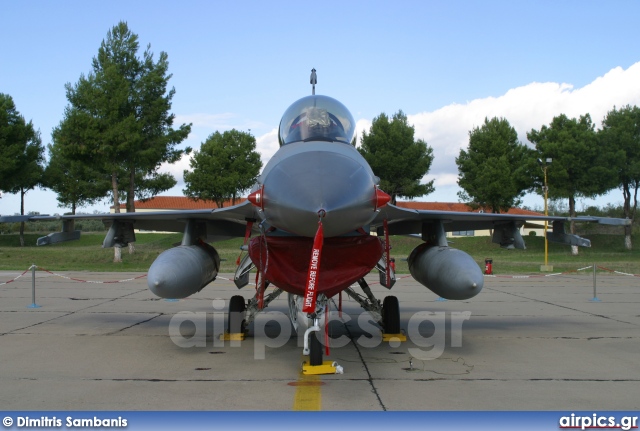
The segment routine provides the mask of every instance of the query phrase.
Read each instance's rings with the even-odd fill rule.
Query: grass
[[[48,246],[35,247],[36,239],[43,234],[25,234],[26,247],[20,247],[18,234],[0,235],[0,270],[25,270],[33,264],[45,269],[57,271],[78,271],[111,272],[115,271],[146,272],[153,261],[161,252],[180,242],[183,234],[137,233],[136,251],[132,256],[123,248],[123,263],[113,263],[113,250],[100,248],[105,233],[83,233],[80,240]],[[580,248],[579,256],[572,256],[568,246],[549,243],[549,264],[554,266],[554,272],[563,272],[597,264],[611,269],[634,274],[640,274],[640,250],[624,250],[624,237],[620,235],[607,235],[598,234],[585,236],[592,241],[592,248]],[[493,258],[494,274],[524,274],[539,273],[540,265],[544,263],[544,239],[540,237],[526,237],[527,250],[505,250],[492,243],[490,237],[470,237],[456,239],[449,245],[469,253],[483,269],[485,258]],[[406,258],[417,245],[421,243],[421,239],[406,237],[391,237],[392,254],[396,259],[397,273],[408,273]],[[213,244],[222,259],[221,272],[235,272],[235,264],[243,240],[239,238]],[[634,236],[634,243],[640,240],[639,236]]]
[[[559,244],[549,243],[548,256],[548,263],[553,266],[554,272],[565,272],[595,264],[615,270],[636,274],[640,273],[640,251],[636,250],[628,251],[624,249],[624,237],[620,235],[606,235],[596,234],[583,236],[591,240],[592,248],[579,248],[579,256],[571,256],[571,247]],[[494,273],[503,274],[531,274],[540,272],[540,265],[544,264],[544,237],[529,237],[525,238],[527,250],[506,250],[491,242],[491,237],[466,237],[453,239],[449,246],[465,251],[470,254],[479,265],[484,269],[485,258],[492,258]],[[422,242],[418,238],[394,237],[391,241],[392,247],[392,255],[396,257],[397,269],[399,273],[408,272],[407,263],[401,259],[406,258],[413,248]],[[633,236],[634,243],[640,238]]]

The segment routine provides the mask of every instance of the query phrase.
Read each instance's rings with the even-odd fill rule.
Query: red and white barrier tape
[[[36,268],[55,276],[69,280],[85,283],[102,284],[111,284],[124,283],[140,279],[146,277],[147,273],[133,278],[111,281],[99,281],[85,280],[67,276],[53,272],[38,266]],[[591,266],[580,268],[580,269],[557,273],[536,275],[484,275],[485,277],[496,278],[525,279],[528,278],[538,278],[564,275],[594,268]],[[627,273],[606,268],[606,267],[597,266],[597,269],[621,275],[636,277],[640,277],[640,274],[635,274]],[[13,279],[5,282],[0,282],[0,286],[9,284],[14,282],[25,275],[32,268],[29,268]],[[405,275],[397,277],[398,280],[411,277],[411,275]],[[228,281],[232,281],[232,279],[220,276],[216,277]],[[379,284],[379,282],[373,282],[369,284],[371,285]]]
[[[4,282],[0,283],[0,286],[9,284],[15,281],[26,274],[28,272],[32,269],[30,268],[29,268],[21,274],[16,277],[13,279],[6,282]]]
[[[580,268],[576,270],[572,270],[563,272],[549,274],[531,275],[491,275],[485,274],[484,277],[499,278],[521,279],[530,278],[537,278],[558,276],[593,269],[593,266],[587,266],[589,267]],[[638,277],[640,277],[640,274],[634,274],[626,273],[605,268],[606,267],[597,266],[597,269],[623,275]]]
[[[612,270],[604,267],[598,266],[597,268],[601,270],[622,275],[637,277],[640,277],[640,274],[636,274],[626,273],[619,271]]]
[[[44,268],[34,265],[38,269],[55,276],[69,280],[85,283],[102,284],[112,284],[123,283],[132,281],[143,278],[147,276],[147,274],[142,275],[132,278],[125,279],[121,280],[109,281],[98,281],[86,280],[75,278],[52,272]],[[12,280],[0,284],[3,285],[11,283],[23,276],[33,268],[32,266],[17,277]]]

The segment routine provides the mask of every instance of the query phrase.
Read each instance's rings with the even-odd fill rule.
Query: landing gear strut
[[[323,360],[323,351],[325,346],[322,343],[320,338],[324,332],[321,326],[321,319],[317,316],[322,316],[329,304],[328,300],[324,295],[320,295],[317,300],[315,312],[306,314],[306,318],[309,326],[304,332],[303,340],[304,344],[303,354],[310,358],[303,363],[302,370],[303,374],[308,375],[335,374],[343,374],[343,368],[335,362]],[[290,294],[289,299],[290,317],[296,331],[301,331],[304,326],[299,324],[302,312],[302,301],[300,296]],[[328,321],[323,324],[328,324]]]

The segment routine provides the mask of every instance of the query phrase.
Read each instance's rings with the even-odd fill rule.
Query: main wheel
[[[320,332],[315,331],[309,334],[309,340],[310,356],[309,354],[310,365],[314,366],[317,365],[322,365],[323,361],[323,347],[317,336]]]
[[[229,305],[228,333],[233,334],[240,333],[244,333],[245,319],[245,315],[246,305],[245,300],[241,295],[236,295],[231,297]]]
[[[399,305],[397,297],[393,296],[386,296],[383,301],[382,316],[383,320],[384,332],[388,334],[400,334],[400,318]]]

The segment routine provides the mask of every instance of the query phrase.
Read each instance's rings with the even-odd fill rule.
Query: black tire
[[[399,303],[397,297],[393,296],[388,296],[384,298],[382,312],[384,332],[388,334],[400,334],[400,320]]]
[[[243,296],[236,295],[231,297],[229,305],[228,332],[229,334],[244,333],[246,304]]]
[[[322,365],[323,363],[323,346],[317,337],[320,332],[311,332],[309,335],[309,345],[310,353],[309,358],[311,366]]]

